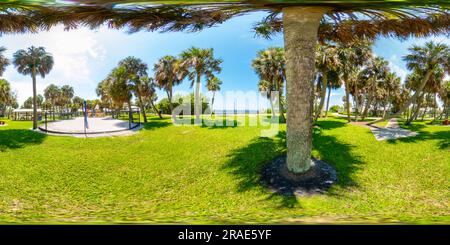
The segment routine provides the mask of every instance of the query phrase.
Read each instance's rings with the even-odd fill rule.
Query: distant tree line
[[[193,103],[192,113],[198,118],[204,111],[208,105],[205,98],[200,94],[202,77],[206,79],[206,88],[214,93],[210,104],[214,104],[214,95],[216,91],[220,90],[221,81],[217,78],[215,74],[220,72],[222,60],[214,58],[213,49],[204,49],[193,47],[184,51],[177,57],[169,55],[160,58],[157,63],[153,65],[153,76],[149,76],[148,65],[138,58],[130,56],[120,61],[105,79],[98,84],[96,91],[101,101],[104,106],[113,110],[119,110],[126,105],[130,114],[132,110],[133,98],[135,98],[135,103],[140,109],[144,118],[144,122],[147,122],[146,112],[152,110],[162,118],[162,113],[171,115],[175,107],[188,101]],[[180,97],[174,98],[173,89],[176,86],[181,84],[187,78],[191,83],[191,87],[195,87],[195,91],[192,99]],[[156,104],[157,99],[156,88],[161,89],[166,92],[167,97]]]
[[[423,119],[427,115],[435,120],[449,117],[450,99],[449,93],[450,81],[445,80],[450,61],[450,49],[447,44],[428,42],[423,45],[414,45],[409,48],[409,53],[403,57],[410,72],[403,84],[396,73],[390,70],[388,61],[374,55],[371,42],[361,40],[351,45],[337,44],[318,44],[316,48],[315,75],[314,81],[315,87],[313,98],[315,102],[314,113],[314,120],[328,115],[331,90],[343,87],[346,93],[343,98],[344,108],[348,121],[363,119],[369,116],[373,116],[385,118],[403,116],[408,124],[417,119]],[[286,80],[284,50],[280,48],[269,48],[259,52],[251,65],[259,77],[258,89],[266,94],[271,104],[271,112],[274,116],[273,104],[278,102],[274,100],[273,92],[277,92],[280,97],[280,119],[284,121],[284,112],[286,108],[284,102],[283,93]],[[439,107],[438,99],[441,103],[443,108]]]

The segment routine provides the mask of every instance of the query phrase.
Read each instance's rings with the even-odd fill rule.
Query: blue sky
[[[271,41],[256,37],[251,30],[254,23],[263,17],[264,13],[255,13],[233,19],[219,26],[196,33],[173,33],[141,32],[128,35],[125,30],[113,30],[105,28],[91,30],[84,28],[65,32],[62,27],[56,27],[49,31],[36,34],[25,34],[5,35],[0,38],[0,45],[7,48],[6,54],[10,59],[14,52],[32,45],[45,47],[47,51],[54,55],[55,65],[50,74],[43,79],[38,77],[37,89],[40,94],[46,86],[52,83],[58,85],[68,84],[73,86],[77,95],[87,99],[96,99],[95,87],[110,71],[119,61],[127,56],[134,56],[140,58],[152,68],[154,63],[161,57],[165,55],[178,55],[181,51],[193,46],[205,48],[214,48],[215,56],[223,59],[222,72],[217,76],[223,81],[222,92],[233,91],[256,91],[258,79],[251,67],[251,61],[259,50],[272,46],[283,46],[283,40],[281,35],[275,36]],[[384,58],[389,61],[391,69],[404,79],[408,72],[401,57],[407,53],[407,48],[415,43],[420,44],[430,39],[450,44],[450,40],[443,36],[424,39],[409,39],[402,42],[398,40],[382,38],[377,41],[374,46],[375,54]],[[32,94],[31,78],[20,74],[10,64],[3,76],[12,84],[12,88],[18,93],[18,99],[21,103]],[[332,92],[331,104],[342,104],[343,91],[339,89]],[[176,87],[175,90],[186,92],[192,90],[189,86],[190,82],[186,80],[182,85]],[[231,109],[233,105],[219,100],[214,109],[220,109],[224,107]],[[166,94],[158,90],[159,99],[164,98]]]

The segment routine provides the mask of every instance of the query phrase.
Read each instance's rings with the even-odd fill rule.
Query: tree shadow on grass
[[[277,123],[281,125],[286,123],[280,121],[278,117],[274,119],[263,117],[257,118],[259,117],[252,117],[246,116],[245,118],[235,119],[224,118],[222,119],[203,119],[202,127],[204,128],[213,129],[222,129],[233,128],[239,126],[270,126],[270,124]]]
[[[148,118],[147,121],[147,123],[143,123],[144,127],[143,129],[146,130],[152,130],[165,127],[172,125],[172,123],[166,118]]]
[[[260,137],[255,138],[245,147],[234,150],[229,156],[230,158],[222,168],[234,175],[238,181],[237,192],[243,192],[255,189],[259,189],[264,188],[260,179],[260,175],[262,168],[272,160],[285,152],[285,132],[279,132],[274,138]],[[291,207],[297,204],[296,196],[280,195],[277,193],[273,193],[267,197],[267,200],[272,199],[280,200],[280,207]]]
[[[321,160],[322,160],[334,167],[337,172],[338,178],[338,182],[335,184],[343,188],[353,187],[357,186],[357,182],[356,182],[354,177],[355,173],[361,169],[363,164],[359,156],[354,154],[352,150],[356,146],[339,141],[336,137],[329,135],[325,135],[321,133],[323,132],[319,132],[314,134],[313,143],[314,146],[313,151],[317,152]],[[332,192],[328,192],[328,194],[333,194]]]
[[[241,126],[243,122],[244,124],[246,123],[242,120],[232,119],[234,120],[224,118],[222,119],[203,119],[201,127],[203,128],[214,129],[221,129],[234,128],[238,126]]]
[[[423,130],[426,126],[419,124],[413,124],[406,127],[407,126],[403,127],[418,133],[416,136],[400,138],[387,140],[388,143],[392,144],[396,144],[400,142],[407,143],[417,143],[422,141],[431,140],[437,140],[438,142],[438,148],[441,149],[449,149],[450,147],[450,130],[433,132],[425,131]]]
[[[233,174],[238,181],[237,192],[243,192],[255,189],[266,188],[261,184],[260,176],[262,169],[273,160],[277,157],[286,153],[286,131],[280,131],[275,137],[271,138],[259,137],[252,140],[247,146],[235,150],[229,155],[230,159],[226,163],[223,168]],[[336,138],[332,136],[323,134],[323,130],[328,130],[337,127],[343,126],[346,124],[333,121],[321,121],[321,130],[314,130],[313,139],[314,149],[318,154],[322,160],[333,166],[336,170],[338,175],[339,181],[336,185],[343,187],[356,186],[357,184],[354,180],[354,174],[360,169],[362,162],[351,151],[354,146],[341,142]],[[265,199],[268,200],[275,200],[279,202],[280,207],[289,208],[299,205],[295,193],[286,193],[274,192]],[[327,191],[324,195],[338,195],[331,191]]]
[[[6,151],[8,149],[15,149],[22,148],[28,145],[33,145],[42,143],[47,136],[47,135],[29,130],[23,129],[9,129],[5,130],[0,130],[0,152]]]
[[[317,126],[322,130],[329,130],[337,128],[346,126],[347,124],[347,122],[342,121],[330,120],[322,121],[320,120],[316,122],[316,126]]]

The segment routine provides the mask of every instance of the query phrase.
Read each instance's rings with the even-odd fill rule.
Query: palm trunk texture
[[[287,133],[286,137],[287,145],[287,166],[290,171],[294,173],[303,173],[310,169],[311,165],[313,104],[311,99],[314,95],[314,86],[313,82],[315,67],[315,46],[317,42],[317,36],[319,24],[326,9],[315,7],[285,7],[283,11],[284,38],[286,59],[286,72],[287,82],[286,86],[287,94]]]

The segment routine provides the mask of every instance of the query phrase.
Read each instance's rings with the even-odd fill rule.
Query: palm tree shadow
[[[234,120],[223,118],[225,119],[203,119],[202,125],[201,126],[202,128],[215,129],[221,129],[234,128],[238,126],[242,125],[243,122],[241,120],[233,119]]]
[[[354,177],[356,172],[360,170],[363,163],[359,156],[355,155],[352,150],[355,146],[339,141],[336,137],[329,135],[324,135],[321,130],[320,132],[314,132],[313,144],[314,146],[313,150],[317,152],[321,160],[325,161],[333,167],[334,167],[337,172],[338,177],[338,181],[336,185],[343,188],[356,187],[357,183]],[[331,189],[328,194],[335,194]]]
[[[417,143],[422,141],[431,140],[438,140],[437,144],[439,149],[446,149],[450,148],[450,130],[444,131],[431,132],[422,130],[426,126],[422,125],[415,125],[413,124],[407,127],[403,127],[409,129],[418,133],[416,136],[400,138],[396,139],[387,140],[388,143],[392,144],[396,144],[400,142],[407,143]]]
[[[161,128],[169,126],[173,124],[167,119],[163,118],[148,118],[147,123],[143,123],[144,127],[143,129],[146,130],[152,130]]]
[[[346,126],[347,124],[347,123],[343,121],[330,120],[326,120],[324,121],[320,120],[316,122],[316,126],[317,126],[322,130],[329,130],[337,128]]]
[[[235,150],[228,156],[229,160],[224,164],[223,169],[230,172],[238,181],[237,192],[243,192],[255,189],[268,189],[261,183],[261,173],[265,166],[269,164],[276,158],[286,153],[286,131],[280,131],[275,137],[271,138],[261,137],[255,138],[246,146]],[[322,130],[314,130],[313,138],[314,151],[317,151],[321,159],[334,167],[337,172],[339,181],[337,185],[341,187],[358,186],[354,180],[354,175],[359,169],[362,162],[351,151],[353,146],[339,141],[338,139],[332,136],[321,134],[323,130],[327,130],[339,126],[345,126],[333,121],[325,121],[321,122]],[[273,192],[265,199],[279,202],[279,207],[289,208],[299,205],[297,197],[294,191],[284,191],[270,190]],[[325,195],[338,195],[331,190],[325,193]]]
[[[222,168],[232,174],[238,181],[237,192],[243,192],[255,189],[264,189],[260,179],[260,174],[264,166],[269,163],[271,160],[285,152],[285,132],[279,132],[274,138],[260,137],[254,138],[247,146],[235,150],[230,154],[228,155],[229,159]],[[267,195],[266,200],[280,200],[280,207],[291,207],[297,204],[297,201],[294,195],[291,196],[287,195],[279,195],[277,192]]]
[[[24,129],[9,129],[5,130],[0,130],[0,152],[6,151],[8,149],[15,149],[22,148],[29,145],[33,145],[42,143],[47,136],[46,134],[39,133]]]

